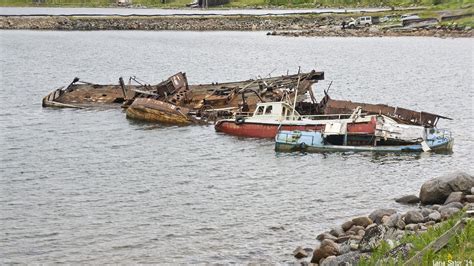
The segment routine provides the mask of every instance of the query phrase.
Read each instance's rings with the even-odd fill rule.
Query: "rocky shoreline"
[[[464,37],[473,37],[472,29],[468,28],[439,26],[426,29],[404,29],[394,28],[386,29],[375,26],[368,28],[349,30],[342,30],[339,25],[347,16],[330,14],[312,15],[281,15],[277,16],[271,15],[256,16],[248,15],[238,15],[188,16],[0,16],[0,29],[15,30],[55,30],[78,31],[105,30],[139,30],[160,31],[164,30],[179,31],[269,31],[268,35],[274,35],[295,37],[300,36],[309,36],[328,37],[332,36],[345,37],[403,36]]]
[[[383,257],[390,259],[407,259],[409,252],[414,246],[410,243],[402,243],[398,242],[406,235],[418,235],[426,231],[431,227],[438,227],[447,219],[458,213],[463,209],[474,209],[474,176],[464,173],[458,172],[429,180],[422,185],[419,196],[411,195],[401,197],[395,200],[403,204],[419,204],[405,213],[400,213],[394,209],[377,209],[367,216],[356,217],[319,235],[315,238],[321,243],[314,248],[297,247],[293,255],[304,264],[309,263],[305,259],[312,253],[310,263],[322,265],[357,265],[362,258],[368,259],[374,250],[383,243],[390,246],[390,251]]]
[[[359,29],[347,29],[343,30],[337,27],[321,27],[317,29],[298,31],[278,31],[268,32],[267,35],[277,36],[300,37],[386,37],[409,36],[448,38],[473,38],[473,33],[471,29],[457,28],[441,27],[441,26],[429,28],[384,29],[372,26],[371,28]]]

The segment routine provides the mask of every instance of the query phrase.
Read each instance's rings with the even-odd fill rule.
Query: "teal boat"
[[[430,128],[426,130],[426,138],[414,143],[394,145],[394,142],[378,142],[376,137],[371,143],[371,145],[347,145],[347,141],[343,141],[342,143],[336,145],[329,142],[327,137],[322,132],[314,131],[279,131],[275,138],[275,151],[280,152],[291,152],[295,151],[314,152],[337,151],[360,151],[383,152],[407,152],[440,151],[452,151],[453,143],[453,139],[450,132],[446,130]],[[347,139],[347,135],[342,136]]]

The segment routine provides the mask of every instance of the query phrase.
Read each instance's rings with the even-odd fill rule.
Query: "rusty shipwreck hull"
[[[164,124],[181,125],[188,125],[196,122],[194,118],[189,114],[190,110],[187,108],[178,106],[158,100],[151,98],[136,98],[133,102],[126,110],[126,117],[130,119],[145,121],[150,122],[156,122]]]
[[[354,102],[347,100],[336,100],[331,98],[325,90],[325,95],[319,103],[315,103],[303,102],[299,103],[296,109],[300,112],[306,114],[323,114],[327,115],[332,114],[351,114],[356,108],[361,107],[362,112],[369,114],[382,114],[392,118],[398,122],[407,124],[424,126],[427,127],[435,127],[440,119],[445,119],[452,120],[452,118],[440,115],[422,111],[417,111],[404,108],[391,106],[383,104],[374,104],[358,102]]]
[[[253,112],[258,102],[264,102],[281,101],[285,99],[294,101],[295,91],[298,91],[298,101],[306,99],[306,93],[311,90],[312,84],[324,78],[323,72],[317,72],[310,72],[271,78],[216,84],[194,85],[189,86],[182,84],[176,88],[177,93],[170,95],[164,95],[158,92],[139,95],[127,109],[127,117],[133,119],[170,124],[175,119],[177,124],[182,124],[181,120],[184,116],[176,116],[175,109],[179,107],[187,108],[188,112],[184,115],[193,123],[201,123],[210,117],[218,117],[230,115],[235,112]],[[142,98],[148,99],[145,102]],[[163,109],[164,105],[168,109]]]
[[[79,81],[76,77],[73,82],[67,86],[56,89],[42,99],[43,107],[63,107],[70,108],[101,107],[105,106],[118,108],[122,106],[127,108],[135,98],[152,96],[156,99],[192,109],[209,108],[224,108],[232,106],[237,106],[239,101],[235,96],[243,96],[250,106],[254,105],[259,102],[262,95],[270,99],[282,96],[282,88],[295,88],[298,79],[304,80],[303,84],[312,84],[325,78],[323,72],[310,71],[312,72],[285,76],[233,82],[192,85],[188,85],[188,81],[185,73],[180,72],[155,85],[150,85],[142,83],[136,84],[131,84],[132,79],[139,82],[131,77],[127,86],[120,77],[118,85],[105,85]]]
[[[150,90],[147,87],[134,85],[128,85],[126,90],[119,85],[108,85],[88,83],[83,83],[79,84],[72,84],[66,87],[61,87],[51,92],[42,99],[42,107],[70,108],[105,107],[115,108],[120,107],[122,103],[129,99],[133,98],[135,94],[134,89],[143,90]]]

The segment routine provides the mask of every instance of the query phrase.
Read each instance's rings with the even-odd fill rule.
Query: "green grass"
[[[432,261],[439,261],[448,264],[448,260],[464,263],[461,265],[466,265],[463,261],[470,261],[474,262],[474,222],[471,218],[467,223],[463,230],[450,239],[449,243],[442,249],[436,253],[432,251],[425,253],[422,260],[424,265],[432,265]],[[453,226],[459,221],[464,212],[460,212],[441,224],[440,226],[430,228],[425,232],[419,235],[407,235],[402,238],[400,243],[411,243],[415,246],[410,252],[409,258],[411,257],[419,251],[426,247],[430,243],[436,239]],[[386,259],[386,254],[390,249],[387,243],[383,242],[372,254],[369,259],[361,260],[360,265],[378,265],[382,259]],[[400,260],[393,260],[389,261],[385,261],[382,265],[401,265],[406,261]]]
[[[462,8],[474,4],[474,0],[380,0],[292,0],[231,0],[225,7],[233,7],[237,8],[252,7],[274,7],[297,8],[332,7],[377,7],[386,6],[400,7],[427,6],[433,9],[451,9]],[[107,7],[115,4],[115,0],[47,0],[42,4],[33,4],[33,0],[0,0],[0,6],[38,6],[55,7],[59,6],[74,7]],[[133,4],[149,7],[184,7],[193,0],[166,0],[166,3],[163,3],[159,0],[133,0]]]

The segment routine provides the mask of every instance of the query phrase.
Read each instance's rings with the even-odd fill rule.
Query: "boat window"
[[[282,109],[281,115],[284,119],[286,115],[286,109],[284,106]]]
[[[272,112],[272,106],[267,106],[267,107],[265,111],[266,116],[267,114],[271,114]]]
[[[262,115],[264,110],[264,106],[259,106],[257,110],[256,115]]]

